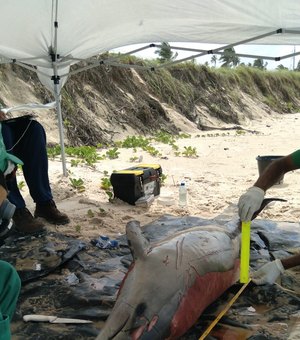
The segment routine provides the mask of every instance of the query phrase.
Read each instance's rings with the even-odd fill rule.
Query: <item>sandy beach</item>
[[[242,130],[216,130],[201,132],[192,132],[190,138],[178,139],[176,143],[180,151],[189,146],[195,148],[198,156],[193,158],[177,156],[169,144],[156,143],[152,145],[161,152],[161,157],[153,157],[141,149],[136,150],[120,148],[118,158],[113,160],[107,159],[97,162],[94,168],[80,163],[77,167],[71,167],[71,158],[67,158],[68,177],[62,176],[62,168],[60,156],[53,160],[49,158],[49,174],[54,197],[58,207],[70,216],[71,221],[69,225],[57,227],[60,232],[80,238],[89,239],[103,235],[113,237],[125,231],[125,225],[129,220],[138,219],[143,226],[165,214],[178,216],[189,215],[207,218],[220,214],[229,206],[234,207],[237,203],[239,196],[254,183],[258,176],[258,167],[256,157],[266,155],[284,155],[290,153],[299,148],[300,142],[300,113],[285,115],[267,115],[248,122]],[[141,158],[143,163],[160,164],[166,178],[161,188],[161,193],[149,207],[134,206],[119,200],[110,203],[107,195],[101,187],[101,179],[108,176],[115,170],[121,170],[133,166],[139,163],[130,161],[131,157]],[[284,179],[282,184],[273,186],[268,192],[266,196],[284,198],[288,202],[271,204],[260,217],[274,220],[298,222],[300,211],[300,172],[296,171],[285,175]],[[182,208],[178,204],[178,183],[184,179],[188,187],[188,205]],[[71,187],[70,178],[82,179],[85,190],[81,193]],[[21,190],[29,208],[33,210],[34,206],[26,186]],[[166,198],[174,201],[170,206],[164,205]],[[47,225],[48,230],[54,230],[55,226]],[[22,175],[18,174],[18,180],[22,182]],[[105,153],[100,150],[99,154]]]
[[[49,159],[49,172],[54,198],[59,208],[68,214],[71,220],[70,224],[63,226],[45,225],[49,231],[59,231],[54,235],[60,235],[79,243],[82,239],[86,244],[103,234],[113,239],[124,233],[127,222],[134,219],[140,221],[142,226],[154,221],[166,215],[181,216],[193,216],[205,218],[213,218],[227,211],[227,217],[234,217],[237,213],[237,202],[241,194],[254,183],[258,176],[257,156],[270,155],[284,155],[292,152],[300,146],[300,113],[297,114],[264,116],[248,122],[239,129],[217,130],[198,132],[186,129],[192,137],[177,140],[176,144],[181,152],[187,147],[195,148],[198,157],[191,158],[177,155],[170,145],[159,143],[152,144],[160,152],[161,156],[152,158],[146,151],[119,148],[119,157],[111,160],[105,159],[97,162],[93,167],[82,164],[72,166],[71,157],[67,158],[68,177],[63,176],[60,157]],[[262,307],[249,297],[257,295],[250,290],[244,301],[240,298],[242,311],[250,304],[259,310],[247,319],[248,310],[236,316],[237,309],[230,310],[227,314],[235,320],[251,325],[253,331],[277,335],[283,339],[283,334],[289,334],[288,340],[299,339],[299,314],[287,315],[287,309],[279,311],[281,305],[291,306],[291,310],[297,305],[289,302],[293,295],[284,295],[284,288],[292,289],[295,293],[295,300],[300,288],[296,285],[291,287],[291,282],[298,282],[298,272],[286,271],[285,280],[280,283],[286,288],[267,287],[266,301],[274,301],[272,307],[267,303]],[[150,205],[145,207],[131,205],[118,199],[109,202],[108,196],[101,187],[102,178],[108,178],[114,170],[121,170],[139,164],[132,161],[132,156],[146,163],[160,164],[166,178],[161,187],[161,192]],[[284,229],[297,227],[299,222],[300,202],[300,171],[295,171],[285,175],[282,183],[271,188],[265,197],[285,198],[288,202],[278,202],[270,204],[261,214],[259,218],[275,221],[285,221],[297,223],[282,223]],[[33,313],[55,315],[62,310],[48,301],[50,295],[54,293],[58,303],[63,302],[70,289],[65,283],[71,271],[64,267],[59,273],[56,272],[37,281],[24,286],[23,295],[39,289],[40,295],[37,300],[35,296],[26,297],[21,306],[21,313]],[[77,273],[82,283],[71,288],[78,288],[86,306],[86,296],[94,296],[95,285],[99,277],[95,278],[81,271]],[[240,339],[246,339],[246,330],[242,328],[221,327],[218,332],[230,332],[228,336],[221,339],[233,339],[230,334],[235,334]],[[179,206],[179,183],[183,179],[188,185],[187,205],[183,207]],[[13,326],[15,334],[27,334],[27,328],[20,319]],[[57,330],[54,325],[40,324],[36,331],[42,334]],[[29,208],[32,212],[35,208],[25,185],[22,192]],[[84,191],[78,192],[71,184],[71,179],[81,179]],[[282,315],[283,322],[268,322],[274,306],[274,315]],[[63,315],[73,315],[75,308],[67,309],[73,302],[68,302],[63,308]],[[89,258],[87,250],[85,254],[94,266],[95,253],[91,248],[93,256]],[[103,326],[103,320],[96,324],[96,335]],[[25,180],[19,172],[18,177],[19,183]],[[50,239],[45,240],[53,247],[50,235],[53,233],[48,233]],[[121,281],[120,272],[117,268],[115,274]],[[106,150],[99,150],[99,155],[103,155]],[[65,328],[65,333],[73,331],[69,328]],[[98,251],[96,261],[101,261]],[[91,307],[92,316],[97,312]],[[49,130],[48,137],[54,138]],[[62,239],[58,244],[63,247]],[[166,201],[173,204],[166,205]]]

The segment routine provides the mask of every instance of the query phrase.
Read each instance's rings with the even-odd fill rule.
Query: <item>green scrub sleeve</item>
[[[293,164],[299,168],[300,168],[300,149],[296,151],[291,154],[291,159],[292,157]]]
[[[8,316],[2,316],[1,311],[0,310],[0,317],[2,320],[0,322],[0,340],[9,340],[11,339],[10,324],[10,320]]]
[[[18,299],[21,286],[21,282],[18,274],[14,267],[8,263],[0,260],[0,315],[0,340],[8,340],[11,338],[10,333],[10,321],[12,318],[15,311],[16,304]]]

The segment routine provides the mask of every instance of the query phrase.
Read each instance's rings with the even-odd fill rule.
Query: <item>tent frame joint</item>
[[[59,84],[60,82],[60,76],[56,75],[53,75],[51,78],[52,81],[53,79],[54,84]]]

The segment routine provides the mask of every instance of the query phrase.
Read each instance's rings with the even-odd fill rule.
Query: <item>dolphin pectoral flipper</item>
[[[128,222],[126,226],[126,233],[128,241],[128,244],[131,250],[132,254],[134,260],[138,259],[142,259],[146,257],[147,252],[149,248],[149,242],[142,234],[142,232],[140,226],[140,222],[134,220],[129,222]]]

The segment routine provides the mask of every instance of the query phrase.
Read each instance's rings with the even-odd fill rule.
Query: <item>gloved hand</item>
[[[5,171],[4,172],[4,177],[8,177],[6,176],[13,174],[11,173],[15,173],[16,169],[16,167],[15,163],[14,163],[9,160],[7,162],[7,167]]]
[[[253,282],[258,285],[262,285],[267,283],[272,284],[276,281],[280,274],[284,272],[284,268],[281,261],[277,259],[264,265],[259,269],[252,274],[251,277]]]
[[[259,209],[263,201],[265,193],[261,188],[254,186],[250,188],[240,197],[238,204],[238,208],[239,214],[241,221],[250,221],[254,213],[255,212]]]

